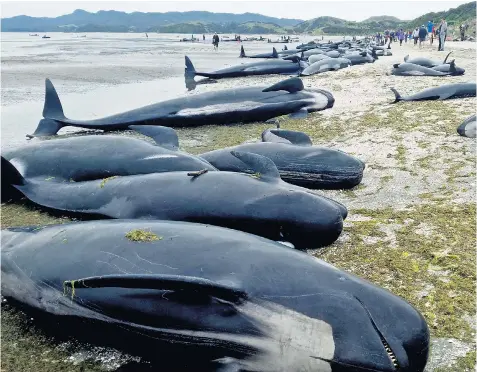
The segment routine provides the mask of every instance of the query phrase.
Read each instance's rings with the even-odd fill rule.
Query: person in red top
[[[431,45],[433,44],[433,40],[435,35],[435,25],[433,25],[432,30],[429,36],[430,44]]]

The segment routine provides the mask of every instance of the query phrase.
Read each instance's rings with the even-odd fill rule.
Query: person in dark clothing
[[[215,33],[212,39],[212,42],[214,46],[214,50],[218,50],[219,41],[219,37],[218,37],[217,33]]]
[[[421,50],[422,44],[426,39],[427,34],[427,30],[425,26],[423,24],[420,28],[418,33],[419,37],[419,47]]]
[[[441,47],[440,31],[439,27],[437,30],[436,28],[436,36],[438,40],[439,44],[438,47],[438,51],[440,51]]]
[[[446,18],[442,18],[441,25],[440,23],[439,30],[439,47],[438,51],[444,51],[444,46],[447,35],[448,29],[447,23],[445,19]]]

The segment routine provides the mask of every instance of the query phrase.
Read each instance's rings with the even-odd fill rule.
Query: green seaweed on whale
[[[161,240],[164,238],[160,236],[159,236],[153,232],[139,229],[135,229],[130,231],[124,236],[131,241],[138,242],[149,242],[154,241]]]

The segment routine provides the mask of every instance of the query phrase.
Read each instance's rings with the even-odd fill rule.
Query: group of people
[[[403,29],[399,29],[398,31],[392,31],[386,30],[383,34],[377,33],[373,38],[378,42],[392,43],[393,41],[397,42],[399,40],[401,46],[403,41],[414,40],[414,45],[419,44],[419,48],[422,48],[423,43],[427,38],[432,46],[433,44],[434,38],[437,37],[439,42],[438,51],[444,51],[444,46],[446,38],[448,34],[448,27],[445,18],[443,18],[437,28],[432,20],[428,22],[427,26],[423,25],[421,27],[417,27],[412,31],[403,31]],[[462,29],[466,25],[461,25],[461,38],[464,38]]]

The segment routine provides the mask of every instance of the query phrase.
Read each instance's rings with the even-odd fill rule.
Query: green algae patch
[[[118,176],[113,176],[105,178],[101,181],[100,186],[100,188],[104,188],[107,182],[111,180],[120,177]]]
[[[66,295],[68,291],[67,288],[70,287],[71,287],[71,298],[73,301],[75,294],[75,285],[76,281],[75,280],[71,280],[69,281],[64,281],[63,284],[63,294]]]
[[[24,201],[16,203],[6,203],[1,205],[1,227],[4,228],[24,226],[41,225],[60,224],[69,222],[73,220],[66,217],[61,217],[53,216],[46,212],[42,211],[38,208]]]
[[[250,174],[250,177],[258,179],[262,178],[261,177],[261,173],[257,172],[256,173]]]
[[[315,254],[326,261],[389,290],[395,294],[404,298],[419,310],[426,319],[433,337],[454,338],[468,342],[473,342],[475,335],[474,327],[466,320],[476,313],[476,291],[475,287],[476,265],[475,247],[476,243],[476,204],[457,204],[441,201],[431,202],[427,204],[412,206],[404,210],[395,210],[391,208],[376,210],[361,209],[349,211],[351,216],[361,215],[369,219],[365,221],[350,221],[351,227],[344,227],[349,239],[338,243]]]
[[[72,352],[58,347],[58,341],[56,340],[42,328],[38,328],[30,318],[16,308],[12,307],[8,304],[2,304],[1,318],[1,367],[2,371],[15,372],[35,371],[62,372],[103,372],[107,370],[100,363],[90,360],[77,360],[71,359]],[[50,328],[54,328],[53,324]]]
[[[128,239],[135,242],[148,242],[162,240],[163,238],[149,231],[139,229],[135,229],[128,232],[125,236]]]
[[[53,176],[51,176],[46,178],[45,177],[45,181],[49,181],[55,179],[55,177]]]

